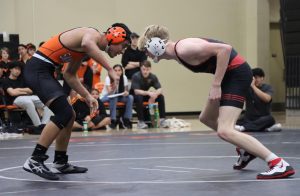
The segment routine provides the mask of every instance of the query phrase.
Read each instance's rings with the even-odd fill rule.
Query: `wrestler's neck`
[[[108,44],[108,42],[106,38],[105,34],[102,34],[100,38],[100,39],[97,44],[101,51],[105,51],[106,48]]]
[[[169,60],[173,59],[177,59],[175,51],[175,42],[169,41],[166,44],[166,49],[165,53],[161,56],[163,60],[164,59]]]

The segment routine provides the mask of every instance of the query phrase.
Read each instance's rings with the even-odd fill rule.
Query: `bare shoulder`
[[[78,27],[80,28],[75,28],[68,31],[64,32],[62,36],[81,37],[84,35],[99,36],[100,36],[100,34],[98,30],[90,27]]]
[[[184,55],[186,54],[190,54],[202,52],[206,47],[207,43],[205,40],[198,38],[185,38],[187,39],[183,39],[178,42],[176,48],[177,53],[180,54]]]

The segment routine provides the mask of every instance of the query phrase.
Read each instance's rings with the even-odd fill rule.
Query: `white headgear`
[[[164,41],[158,37],[155,37],[151,38],[146,42],[145,47],[148,51],[149,52],[156,57],[160,56],[164,53],[166,49]]]

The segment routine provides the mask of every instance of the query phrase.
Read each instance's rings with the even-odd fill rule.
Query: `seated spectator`
[[[88,89],[92,89],[93,81],[93,73],[92,69],[89,65],[88,62],[89,64],[90,57],[86,56],[86,57],[82,59],[82,62],[80,66],[77,71],[77,76],[82,84],[88,88]],[[65,82],[63,82],[63,87],[66,93],[66,94],[70,94],[71,89],[67,83]],[[64,63],[63,68],[62,66],[61,72],[64,72],[68,64],[69,63]]]
[[[5,69],[6,65],[2,62],[0,62],[0,88],[4,87],[3,86],[3,81],[5,77]]]
[[[271,113],[271,106],[273,90],[271,85],[263,83],[265,75],[264,71],[260,68],[252,69],[253,75],[253,79],[248,93],[246,97],[246,107],[245,112],[239,119],[235,128],[240,131],[266,131],[270,132],[277,131],[281,131],[281,124],[275,124],[275,120]]]
[[[89,130],[90,129],[103,129],[105,130],[107,125],[111,123],[110,119],[107,114],[106,111],[105,107],[103,103],[99,98],[99,91],[95,89],[91,89],[91,93],[94,98],[98,100],[98,104],[99,108],[95,113],[91,114],[90,113],[90,108],[87,104],[84,99],[79,96],[74,90],[71,90],[70,96],[72,105],[74,110],[76,114],[76,118],[73,125],[73,129],[76,130],[76,129],[83,130],[83,121],[87,121]]]
[[[19,44],[18,48],[18,52],[20,59],[19,57],[19,61],[23,62],[25,65],[28,59],[29,60],[31,57],[28,52],[27,47],[27,46],[23,44]]]
[[[27,51],[30,56],[34,56],[33,55],[36,51],[36,46],[34,44],[30,43],[29,43],[25,46],[27,46]]]
[[[120,76],[120,80],[119,85],[116,89],[112,89],[111,86],[111,82],[109,76],[107,76],[105,80],[105,84],[104,88],[102,92],[102,96],[101,100],[104,102],[109,102],[110,114],[111,119],[111,123],[110,128],[115,129],[118,124],[118,123],[122,125],[118,127],[131,129],[132,127],[131,121],[132,115],[133,100],[133,96],[129,95],[128,86],[128,82],[127,78],[123,73],[123,69],[121,65],[117,64],[112,67],[113,68],[118,76]],[[117,102],[121,102],[125,103],[125,111],[123,117],[120,118],[120,122],[117,121],[116,113],[117,107]],[[118,93],[123,93],[119,96],[113,97],[109,97],[109,95],[120,94]]]
[[[9,77],[4,79],[3,83],[3,87],[6,94],[6,104],[11,105],[13,104],[21,108],[25,109],[32,122],[34,126],[41,130],[42,130],[46,123],[49,121],[52,114],[48,107],[45,106],[37,96],[32,94],[32,90],[24,85],[22,77],[20,76],[23,63],[19,61],[9,62],[10,73]],[[39,115],[35,109],[41,109],[43,113],[42,120],[40,119]]]
[[[1,47],[0,60],[1,66],[4,68],[3,73],[3,74],[6,78],[9,74],[8,71],[8,64],[10,61],[10,52],[8,48],[7,47],[3,47],[2,49]]]
[[[96,84],[100,83],[101,81],[101,76],[102,66],[92,59],[91,58],[88,62],[88,64],[90,67],[93,73],[92,79],[93,77],[92,87],[95,88],[96,88]]]
[[[141,129],[149,128],[145,121],[143,104],[146,100],[149,104],[153,103],[158,102],[159,113],[160,117],[160,127],[162,127],[166,128],[167,124],[165,120],[165,103],[164,96],[162,93],[162,88],[157,76],[152,73],[151,72],[151,65],[150,61],[146,60],[141,63],[140,71],[136,73],[132,76],[132,84],[131,88],[133,89],[134,93],[134,99],[136,106],[136,110],[138,118],[138,122],[137,127]],[[153,91],[151,88],[152,86],[154,89]]]

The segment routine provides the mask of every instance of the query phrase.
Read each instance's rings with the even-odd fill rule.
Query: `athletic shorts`
[[[64,90],[58,80],[54,78],[55,67],[51,64],[37,58],[33,56],[32,58],[28,60],[24,68],[24,81],[33,92],[33,93],[37,95],[44,104],[46,104],[49,100],[57,98],[61,96],[68,96],[64,91]]]
[[[250,67],[247,62],[245,62],[238,67],[233,69],[226,72],[222,81],[221,87],[222,91],[221,101],[220,102],[220,106],[231,106],[235,107],[240,108],[242,109],[244,104],[246,95],[249,91],[252,80],[252,71]]]

